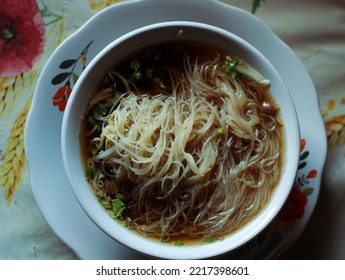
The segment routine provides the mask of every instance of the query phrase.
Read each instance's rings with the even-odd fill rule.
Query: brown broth
[[[191,61],[195,60],[197,57],[206,60],[212,60],[219,55],[221,63],[224,60],[227,53],[215,49],[207,45],[199,45],[186,42],[174,44],[165,44],[145,50],[144,52],[137,53],[121,62],[114,70],[121,72],[127,79],[135,82],[132,77],[133,69],[129,68],[130,62],[138,58],[146,53],[154,52],[158,50],[161,52],[161,58],[157,61],[148,60],[148,64],[144,66],[144,70],[153,69],[155,70],[155,77],[165,84],[169,89],[169,78],[166,74],[166,71],[160,71],[159,69],[169,68],[179,72],[184,71],[184,60],[185,54],[189,56]],[[86,121],[83,121],[80,137],[81,149],[85,166],[87,161],[92,155],[89,148],[90,145],[89,140],[90,129],[86,123]],[[180,234],[172,237],[169,242],[173,243],[181,241],[185,244],[195,244],[204,242],[200,238],[200,236],[194,237],[192,236]],[[146,92],[150,92],[151,87],[155,81],[151,77],[139,82],[137,86]],[[260,92],[260,102],[268,102],[275,104],[274,100],[268,89],[264,92]],[[135,218],[128,210],[123,212],[120,220],[125,221],[129,219],[133,220]],[[109,78],[105,78],[103,83],[99,86],[99,90],[106,87],[112,86],[113,81],[109,80]],[[284,141],[281,142],[281,150],[284,151]],[[284,136],[284,130],[280,127],[280,133]],[[159,237],[153,238],[159,241]],[[217,172],[217,170],[213,170],[212,172]],[[235,231],[239,229],[238,228],[233,230]],[[121,87],[119,90],[123,90]]]

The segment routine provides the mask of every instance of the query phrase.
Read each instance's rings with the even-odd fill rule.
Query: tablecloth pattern
[[[78,259],[74,252],[63,243],[48,226],[35,202],[30,185],[30,177],[25,156],[24,141],[24,127],[34,93],[37,79],[46,61],[59,44],[97,12],[121,1],[117,0],[80,0],[66,1],[44,0],[0,0],[0,222],[0,259]],[[328,145],[328,154],[324,170],[320,196],[313,215],[305,230],[295,244],[279,257],[286,259],[345,259],[345,171],[345,66],[345,0],[306,0],[302,1],[288,0],[224,0],[224,2],[254,13],[274,31],[298,56],[311,76],[316,88],[327,133]]]

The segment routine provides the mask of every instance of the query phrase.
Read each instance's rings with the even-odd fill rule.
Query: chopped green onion
[[[132,60],[131,65],[130,67],[135,70],[137,70],[141,67],[141,63],[140,63],[139,59],[135,58],[137,59],[134,59]]]
[[[151,69],[147,69],[146,72],[146,77],[153,77],[153,75],[154,69],[150,68]]]
[[[121,93],[117,91],[114,96],[100,103],[97,103],[93,108],[88,115],[86,119],[88,125],[91,129],[91,134],[96,131],[96,132],[100,132],[101,130],[101,122],[102,124],[101,118],[106,116],[114,105],[118,103],[121,97]]]
[[[161,57],[162,56],[162,52],[161,49],[157,49],[155,52],[154,59],[154,61],[158,61]]]
[[[126,199],[125,198],[125,195],[124,195],[120,193],[116,193],[115,196],[115,198],[122,200]]]
[[[87,166],[90,167],[95,167],[94,161],[92,159],[88,159],[87,162]]]
[[[98,191],[97,192],[97,196],[99,197],[103,197],[105,195],[104,191],[100,190]]]
[[[115,214],[114,214],[112,210],[107,210],[107,213],[114,219],[116,219],[117,218]]]
[[[142,76],[142,74],[139,70],[135,70],[132,75],[133,78],[137,80],[140,80]]]
[[[94,113],[95,114],[100,117],[105,116],[107,114],[109,107],[107,103],[108,102],[103,102],[105,103],[100,103],[96,105],[93,111]]]
[[[89,127],[93,128],[97,126],[98,123],[97,122],[96,118],[92,115],[88,115],[87,120],[87,124],[88,122]]]
[[[106,199],[103,199],[100,201],[103,207],[107,210],[111,210],[112,208],[112,206],[110,201]]]
[[[183,246],[184,244],[181,240],[177,240],[175,243],[175,246]]]
[[[97,180],[97,182],[96,183],[99,188],[103,188],[104,184],[105,183],[101,180]]]
[[[115,216],[115,218],[116,218],[122,215],[123,212],[126,208],[126,206],[124,202],[118,198],[114,198],[116,199],[112,199],[112,211]]]
[[[239,61],[236,59],[234,59],[229,56],[227,56],[224,62],[223,67],[225,71],[229,74],[230,74],[231,78],[235,79],[237,76],[236,66],[238,65]]]
[[[91,178],[93,179],[97,174],[98,172],[96,168],[94,167],[92,167],[88,166],[85,171],[85,173],[86,177]]]
[[[210,236],[212,237],[207,237],[204,241],[207,243],[212,243],[218,240],[216,237],[214,237]]]

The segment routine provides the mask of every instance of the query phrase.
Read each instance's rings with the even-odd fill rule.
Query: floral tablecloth
[[[77,259],[76,254],[61,241],[49,227],[34,199],[31,187],[24,146],[24,129],[38,77],[46,61],[59,44],[97,12],[121,1],[111,0],[76,0],[70,1],[38,0],[0,0],[0,195],[0,259]],[[345,178],[345,68],[343,64],[345,57],[345,0],[307,0],[303,1],[279,0],[254,1],[248,0],[223,0],[228,4],[233,5],[253,13],[266,24],[297,54],[314,82],[320,102],[320,108],[326,129],[328,142],[328,154],[322,177],[322,185],[318,201],[313,214],[303,233],[292,247],[282,254],[279,258],[308,259],[345,259]],[[320,175],[322,170],[311,170],[307,175],[307,180]],[[303,204],[307,197],[297,198],[301,208],[297,215],[303,215]],[[55,106],[65,106],[59,102]],[[306,144],[302,140],[301,149]]]

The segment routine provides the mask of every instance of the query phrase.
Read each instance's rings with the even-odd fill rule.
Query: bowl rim
[[[74,173],[79,171],[72,163],[74,158],[69,152],[70,132],[78,128],[78,123],[72,123],[74,107],[80,97],[76,92],[80,92],[83,87],[88,76],[92,75],[93,69],[99,65],[104,57],[121,44],[138,36],[142,36],[143,33],[164,28],[195,28],[202,29],[207,32],[214,32],[218,35],[225,37],[228,40],[233,40],[240,44],[247,49],[268,66],[277,80],[284,89],[286,96],[286,106],[290,108],[294,131],[289,131],[289,140],[293,139],[294,147],[287,147],[297,154],[290,160],[289,158],[289,174],[291,175],[287,180],[286,184],[292,188],[293,183],[297,170],[299,151],[299,141],[300,137],[298,120],[296,111],[291,97],[286,87],[278,73],[270,62],[255,48],[243,39],[227,30],[208,24],[198,22],[184,21],[170,21],[152,24],[133,30],[118,38],[109,44],[99,53],[95,57],[89,64],[79,78],[74,88],[66,107],[63,118],[61,132],[61,143],[63,163],[74,194],[82,208],[95,224],[103,230],[108,235],[122,244],[130,248],[147,255],[160,258],[175,259],[196,259],[207,258],[221,255],[236,249],[244,244],[263,230],[278,213],[290,192],[289,187],[285,187],[277,206],[270,209],[273,194],[266,206],[260,212],[258,216],[263,217],[260,223],[256,223],[256,218],[240,229],[223,240],[208,244],[177,246],[170,245],[162,243],[146,238],[115,221],[105,212],[91,190],[84,176],[84,180],[89,188],[88,192],[83,191],[84,185],[80,183]],[[240,236],[240,233],[251,231],[251,235]],[[120,235],[113,235],[112,232],[120,232]],[[237,243],[229,243],[233,238]],[[100,220],[99,215],[103,216]],[[93,201],[90,206],[90,201]]]

